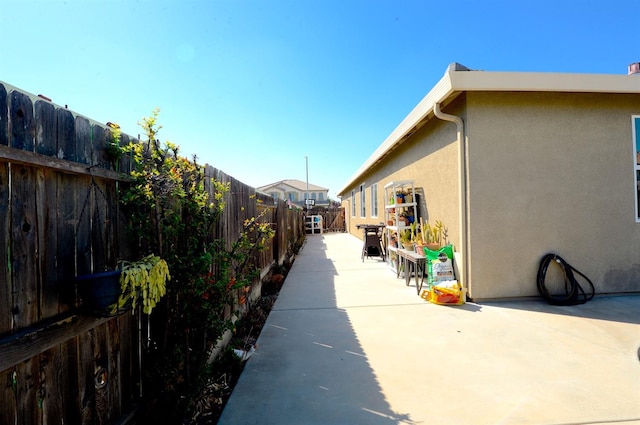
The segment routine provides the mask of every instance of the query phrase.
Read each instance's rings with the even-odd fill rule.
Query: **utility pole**
[[[309,206],[308,202],[309,194],[308,172],[308,158],[309,157],[305,156],[306,170],[306,185],[305,204],[308,211]]]

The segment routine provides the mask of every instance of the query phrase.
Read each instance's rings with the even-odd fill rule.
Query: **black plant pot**
[[[121,270],[116,270],[79,276],[75,278],[79,294],[82,301],[82,307],[86,312],[100,316],[107,316],[111,315],[120,293],[120,285],[119,281]]]

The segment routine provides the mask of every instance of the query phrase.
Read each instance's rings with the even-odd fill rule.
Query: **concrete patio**
[[[540,301],[515,301],[445,306],[430,304],[416,295],[415,287],[407,287],[379,258],[360,259],[361,241],[349,234],[310,235],[287,277],[285,284],[258,340],[258,349],[248,361],[219,422],[223,424],[532,424],[640,424],[640,295],[620,296],[598,296],[584,305],[557,308]]]

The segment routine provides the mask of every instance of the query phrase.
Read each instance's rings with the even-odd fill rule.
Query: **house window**
[[[317,195],[315,192],[311,194],[311,199],[316,200]]]
[[[359,188],[360,190],[360,217],[366,217],[366,199],[365,193],[366,195],[365,189],[365,185],[361,184]]]
[[[352,207],[351,210],[351,214],[354,218],[356,215],[356,209],[355,196],[355,192],[353,189],[351,192]]]
[[[318,200],[322,201],[323,199],[324,201],[324,194],[325,193],[322,192],[318,193]]]
[[[288,199],[291,201],[297,201],[297,193],[295,192],[290,192],[286,195],[288,195]]]
[[[279,198],[279,196],[278,192],[272,192],[271,195],[272,198],[276,200],[280,199]]]
[[[636,222],[640,222],[640,115],[634,115],[632,118],[633,151],[634,166],[635,196],[635,208]]]
[[[378,215],[378,208],[377,183],[376,185],[375,183],[371,185],[371,197],[370,195],[371,203],[371,213],[372,217],[377,217]]]

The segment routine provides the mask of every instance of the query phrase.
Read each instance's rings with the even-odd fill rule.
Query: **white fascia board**
[[[552,73],[500,72],[467,71],[450,72],[451,84],[454,91],[467,91],[536,92],[614,93],[640,93],[640,76],[632,75],[586,74]]]

